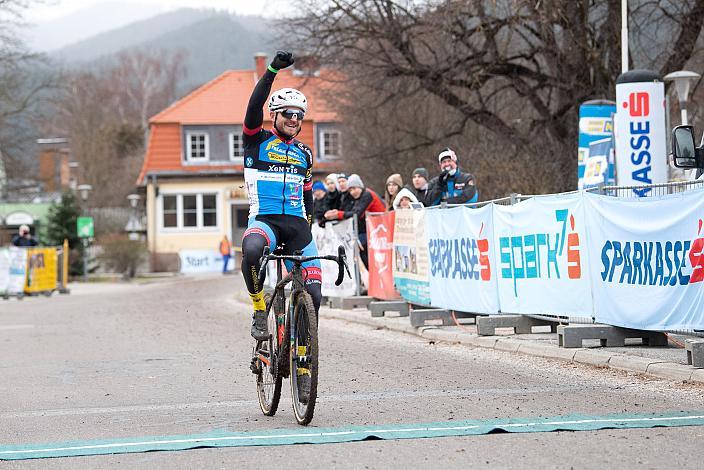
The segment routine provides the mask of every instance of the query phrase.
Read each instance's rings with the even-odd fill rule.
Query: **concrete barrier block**
[[[515,315],[501,314],[497,315],[482,316],[476,318],[477,331],[480,336],[494,336],[496,328],[513,328],[516,334],[528,334],[532,333],[532,327],[539,326],[550,325],[553,331],[554,322],[536,319],[523,315]]]
[[[667,346],[667,336],[663,333],[659,332],[622,328],[609,325],[593,324],[577,324],[573,325],[561,325],[557,327],[558,345],[565,348],[581,348],[583,340],[599,340],[602,347],[624,347],[626,339],[635,338],[641,339],[642,344],[650,346]]]
[[[371,317],[383,317],[386,312],[392,311],[399,312],[399,316],[404,317],[409,315],[409,304],[405,301],[398,300],[400,301],[373,301],[369,303],[368,307],[371,313]]]
[[[348,297],[330,297],[330,306],[333,308],[348,310],[356,308],[367,308],[369,304],[375,299],[369,296],[352,296]]]
[[[687,363],[691,365],[695,368],[704,368],[704,340],[697,340],[685,339],[685,348],[687,356]]]
[[[436,320],[440,320],[443,326],[451,326],[455,324],[450,311],[443,309],[439,309],[429,308],[427,309],[412,309],[409,314],[411,325],[415,327],[420,327],[425,325],[427,321]]]

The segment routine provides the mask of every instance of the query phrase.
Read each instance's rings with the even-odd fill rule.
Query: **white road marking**
[[[0,331],[7,330],[31,329],[35,327],[35,325],[31,324],[18,324],[16,325],[0,325]]]

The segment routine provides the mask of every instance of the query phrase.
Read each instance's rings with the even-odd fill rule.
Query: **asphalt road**
[[[181,278],[149,284],[98,284],[73,286],[72,294],[0,302],[0,445],[23,444],[200,433],[218,429],[249,431],[296,428],[286,388],[276,417],[262,417],[257,404],[253,377],[248,369],[251,346],[249,335],[249,307],[238,300],[244,286],[239,276],[209,276],[197,278]],[[390,425],[452,420],[533,417],[573,414],[641,413],[704,409],[704,387],[504,352],[433,343],[416,337],[327,318],[321,322],[321,370],[318,405],[311,428],[356,425]],[[6,462],[0,462],[0,468],[247,468],[270,464],[312,468],[384,468],[406,466],[429,468],[588,468],[626,466],[699,468],[704,457],[704,427],[665,428],[513,434],[336,444],[205,449]]]

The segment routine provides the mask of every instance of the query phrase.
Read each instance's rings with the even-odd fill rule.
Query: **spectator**
[[[337,174],[333,173],[326,177],[325,182],[327,192],[324,205],[325,211],[333,209],[338,209],[340,205],[341,192],[339,190]]]
[[[371,189],[365,188],[361,179],[358,175],[352,174],[347,182],[350,196],[353,201],[351,209],[347,211],[339,210],[335,215],[338,220],[350,218],[357,214],[358,222],[358,237],[361,247],[360,256],[366,268],[368,268],[367,239],[365,216],[366,212],[384,212],[385,208],[384,204],[380,197]]]
[[[394,210],[393,203],[396,196],[399,192],[403,186],[402,178],[400,174],[393,174],[386,179],[385,196],[385,204],[389,210]]]
[[[224,235],[219,245],[219,250],[223,260],[223,265],[222,274],[226,274],[228,271],[228,264],[231,257],[232,246],[227,236],[228,235]]]
[[[322,181],[317,181],[312,184],[313,198],[313,212],[314,222],[319,223],[319,225],[322,220],[324,226],[324,218],[325,208],[327,193],[325,185]]]
[[[30,232],[30,228],[26,225],[21,225],[19,229],[18,234],[14,235],[12,239],[12,245],[19,247],[33,247],[38,245],[38,241],[32,236]]]
[[[428,200],[429,188],[429,180],[430,180],[428,171],[424,168],[416,168],[412,174],[412,183],[410,186],[406,186],[415,196],[417,200],[427,206],[431,205],[431,201]]]
[[[339,173],[337,176],[337,187],[340,194],[339,197],[339,201],[336,207],[332,207],[326,208],[326,211],[324,215],[325,220],[338,220],[337,215],[337,211],[339,210],[343,211],[350,210],[354,201],[351,198],[348,193],[348,176],[344,173]]]
[[[443,201],[449,204],[462,204],[476,202],[478,199],[478,193],[476,189],[474,176],[472,174],[463,172],[458,168],[457,157],[454,151],[449,148],[444,148],[438,156],[441,173],[438,177],[434,178],[429,184],[430,188],[428,198],[432,205],[438,205]]]
[[[406,188],[402,188],[399,192],[393,202],[394,210],[403,209],[411,209],[411,203],[419,203],[417,198],[410,189]]]

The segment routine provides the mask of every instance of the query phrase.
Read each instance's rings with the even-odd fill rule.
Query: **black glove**
[[[446,183],[449,173],[448,171],[442,171],[439,176],[438,178],[438,182],[440,186],[444,186]]]
[[[294,63],[294,58],[292,53],[287,51],[277,51],[276,55],[270,64],[273,69],[280,70],[286,68]]]

